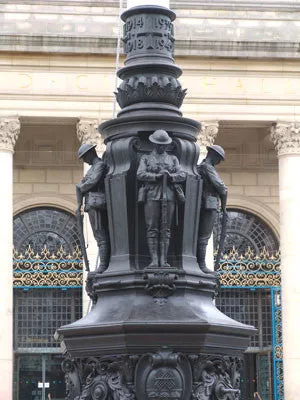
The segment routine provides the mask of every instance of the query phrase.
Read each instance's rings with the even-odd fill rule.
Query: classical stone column
[[[206,157],[207,153],[207,146],[213,145],[217,136],[219,128],[219,121],[201,121],[201,130],[197,139],[197,143],[199,144],[200,148],[200,154],[198,164]],[[214,256],[213,239],[213,235],[208,242],[206,257],[206,264],[209,269],[214,270]]]
[[[0,322],[1,320],[0,341],[1,345],[0,352],[0,372],[1,376],[0,395],[0,399],[12,400],[13,356],[13,270],[12,259],[13,237],[13,209],[12,204],[13,182],[12,173],[13,175],[13,157],[14,147],[20,131],[20,123],[18,118],[14,117],[0,117],[0,169],[1,173],[0,200],[1,218],[0,241],[1,278],[2,282],[0,294]]]
[[[81,144],[87,143],[88,144],[93,144],[97,145],[96,150],[99,156],[101,157],[105,150],[105,146],[103,140],[98,131],[99,120],[94,119],[80,119],[77,124],[77,136]],[[90,262],[90,267],[92,271],[96,264],[98,253],[98,247],[93,235],[92,229],[90,225],[89,218],[85,212],[84,219],[85,235],[86,241],[88,258]],[[85,289],[85,285],[87,273],[88,272],[84,271],[83,276],[83,290],[82,294],[83,298],[83,316],[87,313],[90,306],[90,300]],[[84,163],[83,168],[83,174],[84,176],[89,168],[88,164]]]
[[[299,256],[300,242],[299,238],[300,222],[300,186],[299,182],[300,162],[300,122],[279,122],[273,126],[271,133],[271,137],[278,153],[279,165],[279,189],[280,211],[280,237],[281,259],[282,301],[283,352],[285,400],[293,400],[299,398],[300,388],[299,372],[300,368],[300,345],[298,332],[300,332],[300,318],[299,314],[300,304],[299,261]]]

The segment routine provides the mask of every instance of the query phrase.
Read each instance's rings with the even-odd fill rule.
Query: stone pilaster
[[[89,144],[93,144],[98,145],[96,149],[98,154],[102,155],[104,153],[105,149],[105,145],[103,139],[98,131],[98,129],[99,121],[95,119],[80,119],[78,123],[77,124],[77,136],[81,144],[87,143]]]
[[[283,355],[284,372],[285,400],[292,400],[299,397],[300,387],[299,375],[300,363],[300,344],[297,335],[294,333],[300,331],[300,325],[299,312],[300,304],[299,273],[299,243],[300,209],[299,205],[300,197],[300,188],[298,176],[300,171],[300,122],[279,122],[271,128],[271,137],[278,153],[279,165],[279,190],[280,212],[280,235],[281,257],[282,303]]]
[[[219,122],[217,121],[202,121],[201,124],[202,125],[201,130],[197,139],[197,143],[199,144],[200,148],[200,161],[206,157],[207,151],[206,147],[209,146],[213,145],[218,133],[219,127]]]
[[[3,380],[0,386],[0,399],[12,400],[13,353],[13,270],[12,259],[13,237],[13,210],[12,206],[13,182],[13,153],[15,144],[20,132],[20,122],[18,118],[8,117],[0,118],[0,167],[1,175],[0,198],[1,219],[0,238],[0,257],[2,265],[1,274],[2,284],[0,294],[0,319],[2,327],[0,335],[0,341],[1,345],[0,352],[0,372]]]

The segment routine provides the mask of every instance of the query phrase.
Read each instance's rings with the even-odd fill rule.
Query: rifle
[[[221,227],[221,231],[219,243],[218,250],[215,262],[215,271],[217,271],[218,270],[222,252],[223,252],[224,244],[225,241],[227,224],[228,216],[225,208],[225,211],[223,211],[222,223]]]
[[[167,174],[165,173],[163,174],[162,191],[162,227],[163,239],[166,239],[167,227],[168,222],[167,221],[167,211],[168,213],[167,206]]]
[[[89,262],[86,250],[83,226],[83,221],[84,215],[81,213],[80,208],[82,204],[82,196],[81,191],[77,188],[76,187],[76,191],[78,206],[78,210],[77,208],[76,215],[77,227],[79,235],[79,240],[82,254],[84,261],[85,267],[88,272],[90,271],[89,264]]]

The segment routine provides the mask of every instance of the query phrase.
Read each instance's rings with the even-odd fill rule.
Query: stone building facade
[[[1,334],[1,348],[0,365],[4,384],[0,386],[0,399],[13,399],[12,380],[14,370],[14,400],[41,400],[43,395],[56,400],[63,398],[50,390],[62,378],[54,376],[46,389],[37,383],[47,379],[48,364],[55,363],[57,350],[41,346],[13,347],[13,263],[11,253],[13,242],[13,222],[31,211],[57,210],[74,217],[76,207],[75,184],[82,178],[83,168],[75,156],[80,143],[89,142],[97,143],[99,152],[103,152],[105,147],[96,130],[98,124],[113,117],[116,109],[113,92],[116,86],[115,70],[122,64],[122,48],[119,61],[117,56],[118,38],[121,30],[119,1],[70,0],[26,1],[15,0],[8,2],[0,1],[0,167],[2,172],[1,199],[2,216],[0,234],[0,251],[2,263],[1,320],[7,328]],[[276,243],[280,242],[281,258],[285,400],[295,400],[299,391],[300,344],[295,334],[300,327],[297,311],[300,305],[297,277],[299,240],[296,235],[300,223],[299,190],[296,173],[300,170],[300,125],[299,80],[300,5],[299,1],[217,0],[173,0],[169,5],[176,13],[175,30],[176,44],[175,61],[184,70],[180,82],[188,91],[182,110],[184,116],[202,122],[203,126],[199,142],[203,150],[207,144],[218,143],[226,150],[226,163],[221,165],[219,171],[229,189],[228,208],[257,218],[272,234]],[[257,346],[249,366],[256,380],[259,373],[259,356],[271,350],[271,346]],[[19,314],[23,313],[21,305],[26,303],[23,291],[30,295],[34,289],[14,288],[18,294]],[[89,255],[95,258],[95,247],[89,234]],[[275,399],[274,391],[269,390],[262,400]],[[258,389],[256,383],[248,391],[249,400]],[[25,224],[28,237],[37,231]],[[76,296],[80,296],[79,285],[70,289]],[[18,322],[15,318],[14,334],[20,335]],[[33,361],[33,354],[40,354],[40,360]],[[272,374],[272,366],[268,365],[268,376]],[[24,390],[27,380],[31,390]],[[84,311],[88,307],[84,297]],[[36,362],[36,369],[29,369]]]

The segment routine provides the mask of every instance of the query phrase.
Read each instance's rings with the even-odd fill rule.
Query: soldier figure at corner
[[[91,166],[81,181],[81,182],[76,185],[77,205],[76,215],[81,215],[81,209],[84,199],[84,212],[88,212],[90,223],[92,228],[93,234],[98,246],[98,255],[97,259],[96,272],[101,273],[105,271],[108,267],[110,256],[110,245],[108,225],[108,219],[106,205],[104,183],[104,179],[107,172],[107,165],[102,159],[98,157],[95,149],[96,145],[84,144],[80,146],[78,153],[78,157]]]
[[[154,144],[154,150],[148,155],[142,155],[137,172],[137,179],[143,183],[139,191],[139,202],[144,204],[144,210],[145,216],[147,241],[151,260],[149,267],[170,267],[167,261],[167,256],[171,234],[171,225],[174,214],[176,202],[184,202],[185,198],[180,183],[185,181],[186,175],[180,166],[176,156],[167,154],[166,148],[172,141],[167,132],[163,130],[157,130],[149,136],[149,140]]]
[[[208,152],[206,157],[197,167],[198,172],[201,176],[203,180],[203,188],[198,236],[197,253],[197,261],[202,272],[215,276],[216,273],[207,268],[205,260],[208,241],[212,234],[214,224],[219,206],[219,198],[221,201],[221,208],[224,214],[226,214],[227,188],[215,170],[215,166],[225,159],[225,151],[221,146],[215,145],[207,147]]]

